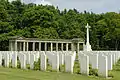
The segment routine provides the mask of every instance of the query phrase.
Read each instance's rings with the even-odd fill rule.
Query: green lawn
[[[90,76],[86,76],[78,74],[63,73],[57,72],[45,72],[39,71],[25,70],[16,69],[6,68],[1,67],[0,70],[0,80],[107,80],[103,78],[101,78],[95,77],[97,78]],[[113,71],[112,74],[113,72],[114,78],[110,79],[111,80],[120,80],[120,72]]]

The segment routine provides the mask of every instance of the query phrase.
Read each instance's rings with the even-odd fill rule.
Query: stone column
[[[11,51],[11,41],[9,41],[9,51]]]
[[[56,51],[58,51],[58,43],[56,43]]]
[[[74,43],[71,43],[71,51],[74,51]]]
[[[15,41],[15,51],[17,51],[17,41]]]
[[[39,51],[41,51],[41,42],[39,42]]]
[[[13,51],[13,42],[11,40],[11,51]]]
[[[35,51],[35,42],[33,42],[33,51]]]
[[[51,43],[51,51],[53,51],[53,43]]]
[[[77,44],[77,54],[79,51],[79,41]]]
[[[61,51],[63,51],[63,43],[61,43]]]
[[[47,43],[45,41],[45,51],[47,51]]]
[[[27,51],[29,51],[29,42],[27,42]]]
[[[68,43],[66,43],[66,51],[68,51]]]
[[[22,44],[21,41],[19,47],[20,45],[20,51],[22,51]]]
[[[25,42],[23,42],[23,51],[25,51]]]
[[[12,41],[9,41],[9,51],[13,51],[13,48]]]
[[[84,42],[83,44],[83,51],[85,51],[85,46],[86,46]]]

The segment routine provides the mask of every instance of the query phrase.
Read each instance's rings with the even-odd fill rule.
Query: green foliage
[[[75,61],[73,70],[74,72],[75,73],[80,74],[80,66],[79,61]]]
[[[47,71],[53,72],[52,71],[52,66],[48,64],[47,65]]]
[[[112,77],[113,79],[114,76],[112,71],[108,71],[108,77]]]
[[[58,39],[59,38],[58,34],[54,28],[41,28],[38,26],[32,26],[32,30],[33,30],[34,37],[37,37],[41,39],[56,39],[57,38]]]
[[[53,6],[47,6],[49,5],[44,6],[40,5],[36,5],[32,3],[30,4],[23,4],[19,1],[21,0],[12,1],[11,3],[6,0],[0,0],[0,46],[0,50],[9,50],[8,45],[8,41],[10,36],[21,36],[29,38],[51,39],[67,39],[78,38],[82,38],[86,40],[86,29],[85,27],[87,23],[89,23],[91,27],[90,32],[90,41],[93,50],[120,50],[120,45],[119,47],[120,41],[120,14],[118,13],[113,12],[109,12],[102,14],[96,14],[92,12],[87,12],[85,11],[80,13],[75,9],[66,10],[61,11]]]
[[[30,69],[30,64],[28,64],[26,65],[27,69]]]
[[[19,58],[17,56],[17,68],[20,69],[21,68],[21,64]]]
[[[34,70],[40,70],[40,57],[37,62],[35,60],[34,65]]]
[[[12,68],[12,62],[13,61],[9,62],[9,68]]]
[[[6,60],[2,59],[2,66],[5,67],[5,61]]]
[[[92,67],[93,66],[89,65],[89,75],[96,76],[98,76],[98,70],[96,69],[92,69]]]
[[[48,62],[48,58],[47,61],[47,71],[53,72],[52,71],[52,67]]]
[[[120,71],[120,58],[114,66],[113,65],[113,70],[118,71]]]
[[[65,72],[65,65],[60,65],[59,68],[60,73],[61,72]]]

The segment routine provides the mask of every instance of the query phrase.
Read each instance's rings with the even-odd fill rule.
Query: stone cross
[[[89,28],[91,28],[87,22],[87,27],[86,25],[87,31],[87,40],[86,45],[89,45]]]

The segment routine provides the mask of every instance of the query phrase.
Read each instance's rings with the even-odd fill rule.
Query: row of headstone
[[[3,51],[5,52],[0,52],[0,62],[2,67],[2,59],[4,59],[5,67],[9,67],[10,63],[9,65],[10,61],[12,63],[12,67],[17,68],[17,64],[18,60],[20,61],[20,65],[21,69],[26,69],[27,66],[25,65],[30,64],[30,69],[34,69],[34,63],[36,60],[37,62],[40,57],[40,64],[41,70],[45,71],[47,67],[47,60],[48,58],[48,63],[52,66],[52,70],[60,71],[59,70],[60,65],[65,65],[66,72],[74,73],[73,72],[73,68],[76,55],[76,52],[70,52],[72,51],[68,52],[70,51],[64,52],[66,51],[62,52],[59,52],[61,51],[55,52],[56,51],[52,52],[49,51],[47,52],[42,51],[44,52],[34,51],[26,51],[28,52],[22,51],[19,52],[15,51]]]
[[[4,66],[2,64],[3,62],[5,67],[9,67],[11,62],[13,68],[17,68],[17,61],[19,60],[20,61],[20,65],[21,69],[26,69],[26,65],[29,64],[30,64],[30,69],[34,69],[34,61],[38,61],[38,60],[40,56],[40,54],[38,58],[38,54],[36,54],[32,53],[34,54],[30,53],[32,54],[23,52],[11,51],[3,51],[5,52],[0,51],[0,66]],[[40,61],[41,65],[41,70],[47,70],[45,69],[46,63],[45,64],[46,61],[46,55],[42,53],[41,54],[42,58],[41,59],[41,63]]]
[[[84,74],[88,75],[89,73],[89,65],[90,63],[93,69],[98,69],[98,74],[99,76],[108,77],[108,70],[112,70],[113,69],[113,65],[120,59],[120,51],[85,51],[87,52],[83,51],[81,51],[80,50],[79,55],[80,65],[81,63],[80,67],[81,73]]]
[[[29,64],[30,64],[30,54],[35,54],[35,61],[38,61],[38,57],[39,58],[41,53],[45,53],[47,56],[47,53],[51,54],[50,53],[54,54],[58,53],[60,57],[59,60],[61,62],[59,62],[62,66],[65,62],[65,55],[68,55],[73,53],[72,51],[57,51],[59,52],[54,51],[50,52],[50,51],[43,52],[45,51],[38,52],[40,51],[18,51],[20,52],[14,51],[0,51],[0,55],[1,53],[4,60],[4,56],[7,52],[9,55],[9,59],[11,63],[12,59],[12,56],[14,52],[18,53],[18,56],[20,59],[19,55],[21,54],[25,54],[26,56],[26,63]],[[75,53],[77,52],[74,52],[74,54]],[[75,55],[76,55],[77,54],[75,54]],[[48,57],[49,57],[49,56],[48,55]]]
[[[16,51],[1,51],[0,54],[0,66],[2,66],[2,62],[3,58],[4,60],[5,67],[9,67],[9,63],[11,62],[12,63],[12,67],[17,67],[17,61],[19,58],[21,68],[24,69],[26,69],[26,64],[30,64],[30,69],[34,69],[34,62],[39,60],[38,59],[40,58],[40,64],[41,70],[46,71],[47,65],[47,58],[48,60],[48,65],[49,63],[52,67],[52,70],[60,71],[59,70],[60,65],[65,65],[65,71],[68,72],[73,73],[74,61],[75,63],[76,56],[76,52],[66,51],[63,52],[59,51],[58,52],[54,51],[53,52],[47,51],[48,52],[41,51],[43,52],[35,51],[25,51],[27,52],[23,51],[18,52]],[[112,70],[112,66],[119,60],[120,56],[120,52],[118,51],[89,51],[91,52],[80,51],[78,55],[79,60],[80,64],[80,73],[83,74],[89,75],[89,65],[90,63],[93,69],[98,69],[98,75],[101,76],[108,77],[108,70]]]
[[[76,52],[66,51],[62,52],[58,51],[59,52],[52,52],[48,51],[47,53],[46,51],[46,55],[48,58],[48,63],[52,66],[52,70],[60,71],[59,70],[59,66],[61,65],[65,65],[65,69],[67,73],[68,72],[73,73],[73,68],[76,55]]]

